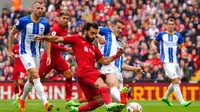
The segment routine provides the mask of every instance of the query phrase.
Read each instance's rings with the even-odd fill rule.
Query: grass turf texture
[[[161,101],[128,101],[131,102],[137,102],[142,105],[143,111],[144,112],[200,112],[200,101],[193,101],[191,105],[188,107],[181,107],[178,101],[172,101],[172,102],[174,105],[174,107],[168,107],[167,104],[166,104]],[[47,112],[44,107],[41,100],[28,100],[26,104],[26,112]],[[12,102],[13,100],[0,100],[0,112],[18,112],[14,104],[13,106]],[[69,110],[65,109],[65,104],[64,100],[50,100],[50,102],[54,104],[54,108],[53,108],[52,112],[69,112]],[[98,108],[92,112],[106,112],[104,107],[103,106],[99,108]],[[126,112],[125,109],[121,112]]]

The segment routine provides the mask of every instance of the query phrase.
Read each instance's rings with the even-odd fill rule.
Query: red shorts
[[[85,97],[87,100],[88,101],[92,100],[93,98],[94,97],[100,94],[100,92],[96,87],[95,89],[94,84],[99,77],[102,77],[103,80],[107,79],[105,78],[107,77],[97,70],[93,69],[94,70],[90,70],[90,72],[86,73],[85,72],[83,77],[79,76],[77,76],[78,82],[85,96]]]
[[[26,75],[26,71],[23,65],[14,65],[13,69],[12,78],[14,80],[16,80],[21,79],[19,80],[24,80],[24,79]]]
[[[46,64],[46,58],[44,58],[40,61],[40,65],[39,72],[40,78],[44,78],[52,69],[55,69],[59,74],[63,74],[64,72],[65,71],[69,69],[70,69],[70,67],[67,63],[65,59],[61,56],[59,57],[55,60],[53,59],[52,58],[51,63],[48,67]]]

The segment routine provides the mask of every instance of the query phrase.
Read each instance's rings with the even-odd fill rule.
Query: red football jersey
[[[23,65],[19,57],[19,44],[15,44],[12,49],[12,50],[14,54],[14,59],[15,57],[14,61],[14,65],[22,66],[20,65],[24,66]]]
[[[57,57],[61,56],[61,52],[66,52],[66,48],[59,45],[57,44],[59,43],[53,43],[52,41],[51,46],[51,58],[53,59],[57,59]],[[57,23],[53,24],[53,26],[50,32],[50,35],[57,36],[66,36],[67,34],[67,28],[62,29],[64,28],[60,28],[62,27],[58,24]],[[47,56],[46,52],[45,51],[42,57],[42,58],[46,58]]]
[[[72,46],[73,52],[76,58],[76,61],[78,65],[77,70],[77,76],[83,76],[85,75],[81,73],[85,73],[90,72],[88,68],[90,68],[94,69],[95,60],[98,60],[103,56],[99,49],[93,44],[88,42],[85,38],[79,35],[73,35],[71,36],[67,36],[63,37],[64,39],[64,43],[67,44],[71,44]]]

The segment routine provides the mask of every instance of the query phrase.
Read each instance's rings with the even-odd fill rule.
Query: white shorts
[[[39,69],[40,63],[40,57],[32,57],[31,55],[27,54],[23,54],[19,56],[21,57],[20,58],[26,70],[30,70],[28,69],[33,68]]]
[[[118,79],[120,88],[119,89],[120,91],[123,87],[123,78],[122,74],[118,68],[116,66],[112,65],[103,65],[100,70],[101,72],[102,73],[106,75],[106,74],[110,74],[111,73],[115,75]]]
[[[173,63],[165,63],[163,64],[164,66],[165,73],[170,79],[179,78],[180,78],[180,70],[178,62],[177,64]]]

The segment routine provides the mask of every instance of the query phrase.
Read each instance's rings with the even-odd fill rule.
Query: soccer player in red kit
[[[71,100],[72,96],[72,74],[70,68],[70,67],[67,63],[65,59],[63,58],[61,53],[69,50],[71,49],[67,49],[64,47],[58,45],[60,44],[51,42],[51,64],[47,66],[46,62],[47,58],[47,54],[45,51],[43,54],[40,63],[39,74],[41,79],[45,77],[52,69],[55,69],[58,73],[62,74],[65,78],[65,90],[66,94],[65,98],[66,100],[66,104],[70,105],[71,106],[79,106],[79,104],[74,102],[75,101]],[[59,15],[58,19],[58,23],[53,24],[53,26],[51,30],[50,35],[55,36],[66,36],[67,34],[67,29],[68,25],[69,17],[70,16],[68,12],[61,12]]]
[[[120,56],[121,56],[123,52],[122,48],[118,49],[118,51],[116,55],[109,57],[104,57],[96,46],[92,43],[96,37],[98,32],[98,25],[95,23],[88,22],[84,25],[83,30],[83,36],[77,35],[58,37],[60,36],[35,36],[33,40],[44,40],[54,42],[63,42],[66,44],[70,44],[72,47],[73,52],[76,58],[76,61],[78,66],[76,70],[76,71],[78,82],[88,102],[88,103],[84,105],[77,108],[72,106],[70,112],[75,112],[90,111],[95,109],[100,106],[104,103],[106,104],[106,109],[107,111],[111,111],[115,109],[116,108],[125,108],[124,104],[116,103],[112,103],[112,102],[109,91],[108,85],[104,82],[106,77],[100,71],[95,69],[94,67],[95,61],[98,61],[103,64],[108,64],[116,59]]]
[[[12,49],[12,50],[14,54],[14,61],[13,70],[12,77],[14,84],[14,92],[15,94],[19,93],[19,87],[21,91],[23,91],[24,85],[24,78],[26,74],[26,71],[19,57],[19,44],[15,44]]]

